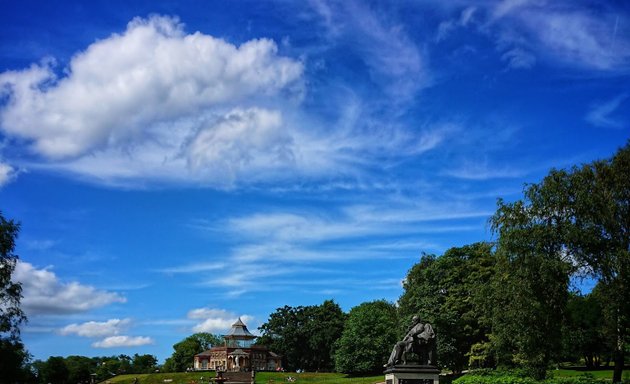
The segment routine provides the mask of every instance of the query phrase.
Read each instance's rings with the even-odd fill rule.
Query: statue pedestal
[[[428,365],[396,365],[392,367],[388,367],[384,372],[385,374],[386,384],[439,384],[439,370],[437,367]]]

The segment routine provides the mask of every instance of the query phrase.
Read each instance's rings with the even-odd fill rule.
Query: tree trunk
[[[622,376],[624,365],[624,352],[623,345],[618,346],[615,352],[615,364],[613,374],[613,383],[622,383]]]
[[[624,349],[625,349],[624,340],[624,334],[622,324],[622,318],[620,314],[620,310],[618,308],[617,315],[617,339],[616,348],[615,352],[614,359],[615,364],[613,374],[613,383],[622,383],[622,375],[625,362]]]

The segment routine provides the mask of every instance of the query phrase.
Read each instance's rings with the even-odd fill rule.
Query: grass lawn
[[[278,384],[289,383],[288,379],[290,375],[291,377],[295,378],[294,383],[327,384],[337,383],[348,384],[372,384],[384,382],[384,375],[364,377],[350,377],[344,374],[338,373],[311,373],[307,372],[303,373],[296,373],[286,372],[282,373],[276,372],[260,372],[256,374],[256,384]]]
[[[138,384],[191,384],[194,382],[197,384],[201,384],[200,378],[203,376],[203,383],[207,384],[209,383],[209,379],[215,377],[215,372],[191,372],[189,373],[165,373],[143,374],[135,374],[119,375],[105,381],[103,381],[99,384],[133,384],[134,378],[138,378]]]
[[[282,384],[289,383],[288,378],[290,376],[296,379],[293,383],[326,384],[340,383],[345,384],[372,384],[384,382],[384,375],[373,376],[369,377],[348,377],[344,374],[336,373],[291,373],[287,372],[283,373],[273,372],[258,372],[256,375],[256,384]],[[215,377],[215,372],[194,372],[190,373],[166,373],[144,374],[118,375],[100,384],[133,384],[134,378],[138,378],[138,384],[194,384],[213,384],[209,379]],[[199,380],[203,375],[204,381]]]
[[[596,378],[612,380],[613,373],[613,369],[607,370],[595,370],[587,371],[583,370],[561,369],[549,371],[549,374],[555,377],[571,377],[580,376],[586,374],[591,375]],[[622,379],[630,379],[630,373],[628,370],[624,370],[623,374]]]
[[[288,378],[291,377],[295,378],[294,383],[299,384],[303,383],[308,384],[332,384],[336,383],[345,384],[374,384],[384,382],[384,375],[361,377],[353,377],[338,373],[305,373],[283,372],[258,372],[256,375],[256,384],[285,384],[289,383]],[[137,384],[213,384],[209,379],[215,377],[215,372],[192,372],[190,373],[166,373],[122,375],[116,376],[106,381],[101,382],[101,384],[133,384],[135,378],[139,379]],[[574,377],[586,374],[591,375],[596,378],[600,378],[610,380],[612,377],[612,370],[600,370],[588,371],[565,369],[554,370],[549,372],[554,377]],[[623,376],[624,379],[630,379],[630,371],[625,370]],[[449,378],[441,378],[441,382],[450,382]]]

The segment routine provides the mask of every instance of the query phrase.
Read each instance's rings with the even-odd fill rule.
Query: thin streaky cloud
[[[628,98],[628,94],[624,93],[608,101],[595,103],[591,106],[585,118],[587,122],[597,127],[618,129],[626,126],[626,122],[614,116],[614,114],[626,100]]]

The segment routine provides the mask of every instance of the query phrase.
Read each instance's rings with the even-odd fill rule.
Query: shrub
[[[591,375],[585,374],[581,376],[549,378],[541,381],[536,380],[530,377],[524,376],[522,372],[516,371],[498,371],[487,369],[482,369],[473,371],[453,381],[453,384],[610,384],[609,380],[599,378],[595,378]],[[630,384],[630,381],[624,380],[623,384]]]

